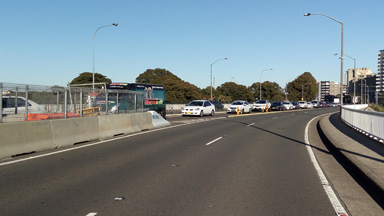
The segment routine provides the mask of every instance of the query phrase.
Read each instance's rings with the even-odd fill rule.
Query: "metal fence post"
[[[106,101],[106,115],[108,115],[108,93],[107,89],[105,89]]]
[[[0,123],[2,123],[3,109],[3,104],[2,100],[3,90],[2,83],[0,83],[0,103],[1,101],[0,106]]]
[[[68,90],[64,89],[65,90],[64,99],[64,117],[66,120],[67,116],[67,91]]]
[[[117,114],[119,114],[119,92],[117,92],[116,107],[117,105]]]
[[[24,120],[27,121],[28,121],[28,97],[29,87],[30,86],[26,85],[26,91],[25,95],[26,93],[25,98],[26,98],[25,103],[25,113]]]
[[[83,112],[82,114],[83,107],[82,109],[83,105],[83,91],[84,90],[80,89],[80,108],[79,106],[80,117],[83,117]]]
[[[135,96],[134,105],[135,109],[134,111],[136,114],[137,110],[137,95],[135,92]]]
[[[16,87],[15,98],[15,114],[19,113],[18,112],[18,87]]]

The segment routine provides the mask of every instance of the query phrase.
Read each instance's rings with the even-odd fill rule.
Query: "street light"
[[[335,18],[329,16],[325,14],[319,13],[305,13],[304,16],[317,15],[321,15],[333,20],[341,24],[341,58],[340,56],[341,62],[341,66],[340,83],[340,104],[342,107],[343,103],[343,59],[344,55],[343,50],[343,22],[335,19]]]
[[[353,61],[354,59],[354,74],[353,78],[354,84],[354,91],[353,100],[353,104],[355,104],[356,90],[356,59],[351,57],[352,56],[349,56],[345,54],[345,56],[346,56],[352,59]]]
[[[259,100],[260,100],[262,99],[261,94],[262,89],[261,91],[262,88],[261,87],[262,86],[261,79],[262,74],[264,71],[273,70],[272,68],[270,69],[268,69],[261,71],[260,75],[260,96]]]
[[[210,69],[211,69],[210,73],[211,71],[210,76],[210,98],[213,99],[212,90],[212,68],[213,64],[214,64],[219,61],[222,60],[228,60],[228,58],[221,58],[212,63]]]
[[[309,84],[311,83],[304,83],[306,84],[302,84],[302,101],[304,101],[303,96],[303,89],[305,85]]]
[[[114,26],[118,26],[118,23],[113,23],[113,24],[102,26],[97,29],[94,34],[93,39],[93,63],[92,84],[93,94],[93,98],[95,95],[94,87],[95,81],[95,37],[98,30],[104,27]]]

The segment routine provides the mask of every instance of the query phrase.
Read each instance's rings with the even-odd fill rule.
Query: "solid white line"
[[[34,159],[44,157],[61,153],[79,149],[97,145],[112,141],[123,139],[130,137],[131,137],[144,134],[153,132],[163,130],[174,128],[188,125],[197,123],[201,123],[199,122],[189,122],[191,123],[186,123],[179,125],[177,125],[166,127],[150,130],[137,133],[131,134],[124,136],[113,138],[106,140],[93,143],[87,144],[80,146],[70,148],[49,153],[33,156],[21,159],[6,162],[0,163],[0,166],[2,166],[16,163],[20,162]],[[221,117],[210,120],[209,121],[225,118],[227,117]]]
[[[246,126],[251,126],[255,124],[256,123],[252,123]]]
[[[224,137],[220,137],[216,139],[204,145],[208,145],[207,146],[223,138]]]
[[[98,214],[96,213],[90,213],[85,216],[94,216]]]
[[[312,162],[316,170],[325,191],[337,215],[349,216],[338,198],[335,193],[333,189],[330,185],[327,179],[319,165],[319,164],[316,158],[309,142],[308,133],[308,129],[310,124],[313,120],[327,114],[323,114],[312,119],[306,125],[304,137],[308,153],[309,153]]]

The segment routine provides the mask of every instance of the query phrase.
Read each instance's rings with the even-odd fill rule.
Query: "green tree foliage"
[[[303,96],[303,100],[308,101],[315,99],[317,94],[318,94],[318,87],[315,79],[310,72],[306,72],[301,75],[291,82],[290,81],[287,85],[288,96],[288,100],[294,101],[298,101],[302,99],[302,94]]]
[[[262,99],[265,99],[271,101],[283,101],[285,98],[284,94],[282,91],[281,87],[275,82],[272,82],[266,81],[262,83],[261,88],[261,95]],[[248,88],[251,93],[252,93],[253,97],[259,99],[260,97],[260,84],[261,83],[258,82],[254,83]]]
[[[166,94],[167,103],[187,103],[192,100],[203,99],[203,95],[198,87],[182,80],[178,77],[169,71],[165,69],[155,68],[157,69],[148,69],[143,73],[139,75],[136,79],[136,83],[143,83],[160,84],[164,86]]]
[[[90,72],[84,72],[79,75],[79,76],[72,80],[70,84],[92,84],[93,82],[93,74]],[[95,73],[95,83],[106,83],[108,84],[112,82],[111,79],[110,79],[103,75],[98,73]]]
[[[225,82],[227,83],[223,83],[221,86],[217,87],[217,92],[219,93],[219,97],[226,100],[222,102],[230,103],[233,100],[245,100],[250,102],[253,101],[252,93],[251,93],[247,87],[243,85],[239,85],[233,82]],[[228,99],[231,99],[229,102]]]

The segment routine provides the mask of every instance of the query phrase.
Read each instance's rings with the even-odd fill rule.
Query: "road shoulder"
[[[367,215],[365,216],[374,215],[384,215],[384,211],[372,198],[354,179],[344,168],[334,156],[327,147],[328,144],[325,142],[324,138],[320,137],[319,132],[319,124],[320,118],[319,118],[312,122],[309,128],[309,140],[314,153],[322,169],[328,180],[343,203],[348,210],[351,215]]]

